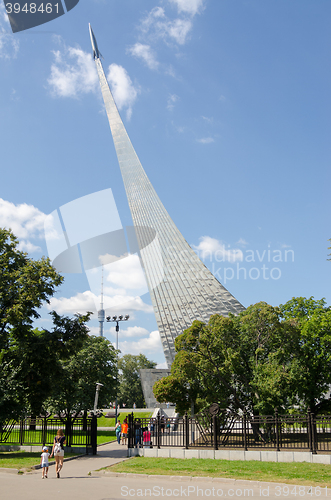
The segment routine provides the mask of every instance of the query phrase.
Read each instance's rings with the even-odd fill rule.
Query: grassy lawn
[[[113,418],[107,418],[103,416],[97,419],[98,425],[98,427],[115,427],[115,419]],[[147,412],[140,412],[134,413],[134,418],[150,418],[151,416],[151,412],[145,411]],[[122,423],[124,419],[124,418],[128,416],[130,413],[121,411],[118,416]]]
[[[331,465],[303,463],[282,463],[251,461],[235,461],[204,459],[181,459],[136,457],[129,460],[105,469],[114,472],[139,473],[145,474],[203,476],[251,480],[286,483],[301,485],[308,485],[325,487],[326,486],[331,487]]]
[[[115,431],[98,431],[97,434],[97,443],[98,445],[112,441],[116,440],[116,436]]]
[[[29,468],[36,465],[40,463],[41,452],[30,452],[19,451],[15,452],[0,452],[0,468],[13,468],[18,469]],[[65,457],[75,456],[78,454],[72,453],[66,453]],[[53,461],[53,458],[49,460]]]

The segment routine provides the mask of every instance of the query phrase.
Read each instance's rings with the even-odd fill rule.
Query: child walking
[[[48,459],[50,455],[48,451],[48,447],[44,446],[42,450],[41,459],[42,475],[42,479],[47,478],[48,471],[49,465]]]

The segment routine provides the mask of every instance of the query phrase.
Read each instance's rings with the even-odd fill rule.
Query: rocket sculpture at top
[[[155,191],[144,170],[132,145],[118,111],[108,84],[100,59],[101,55],[91,26],[89,26],[93,53],[109,123],[133,221],[142,265],[144,269],[165,356],[169,369],[175,355],[174,339],[196,319],[207,322],[212,314],[219,314],[227,316],[229,312],[236,314],[244,310],[243,306],[231,295],[206,267],[188,244],[170,217]],[[152,232],[155,236],[152,244],[148,244],[151,238]]]

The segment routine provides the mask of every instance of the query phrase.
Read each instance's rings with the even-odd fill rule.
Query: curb
[[[21,471],[19,469],[11,468],[0,468],[0,473],[8,473],[17,474]]]
[[[247,483],[252,486],[258,487],[262,487],[267,486],[271,484],[275,486],[279,485],[284,486],[290,486],[286,483],[272,482],[241,479],[225,478],[205,476],[185,476],[161,475],[154,475],[131,473],[124,473],[105,471],[93,471],[92,474],[93,476],[118,477],[142,478],[150,480],[155,480],[170,479],[173,481],[208,482],[234,484],[238,486]]]

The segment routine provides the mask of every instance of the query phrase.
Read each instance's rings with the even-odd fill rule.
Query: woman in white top
[[[60,478],[60,472],[63,466],[64,454],[64,446],[66,443],[66,439],[65,437],[62,429],[58,429],[57,434],[54,439],[54,441],[52,451],[50,456],[51,458],[53,454],[54,455],[56,463],[56,472],[57,478]]]

